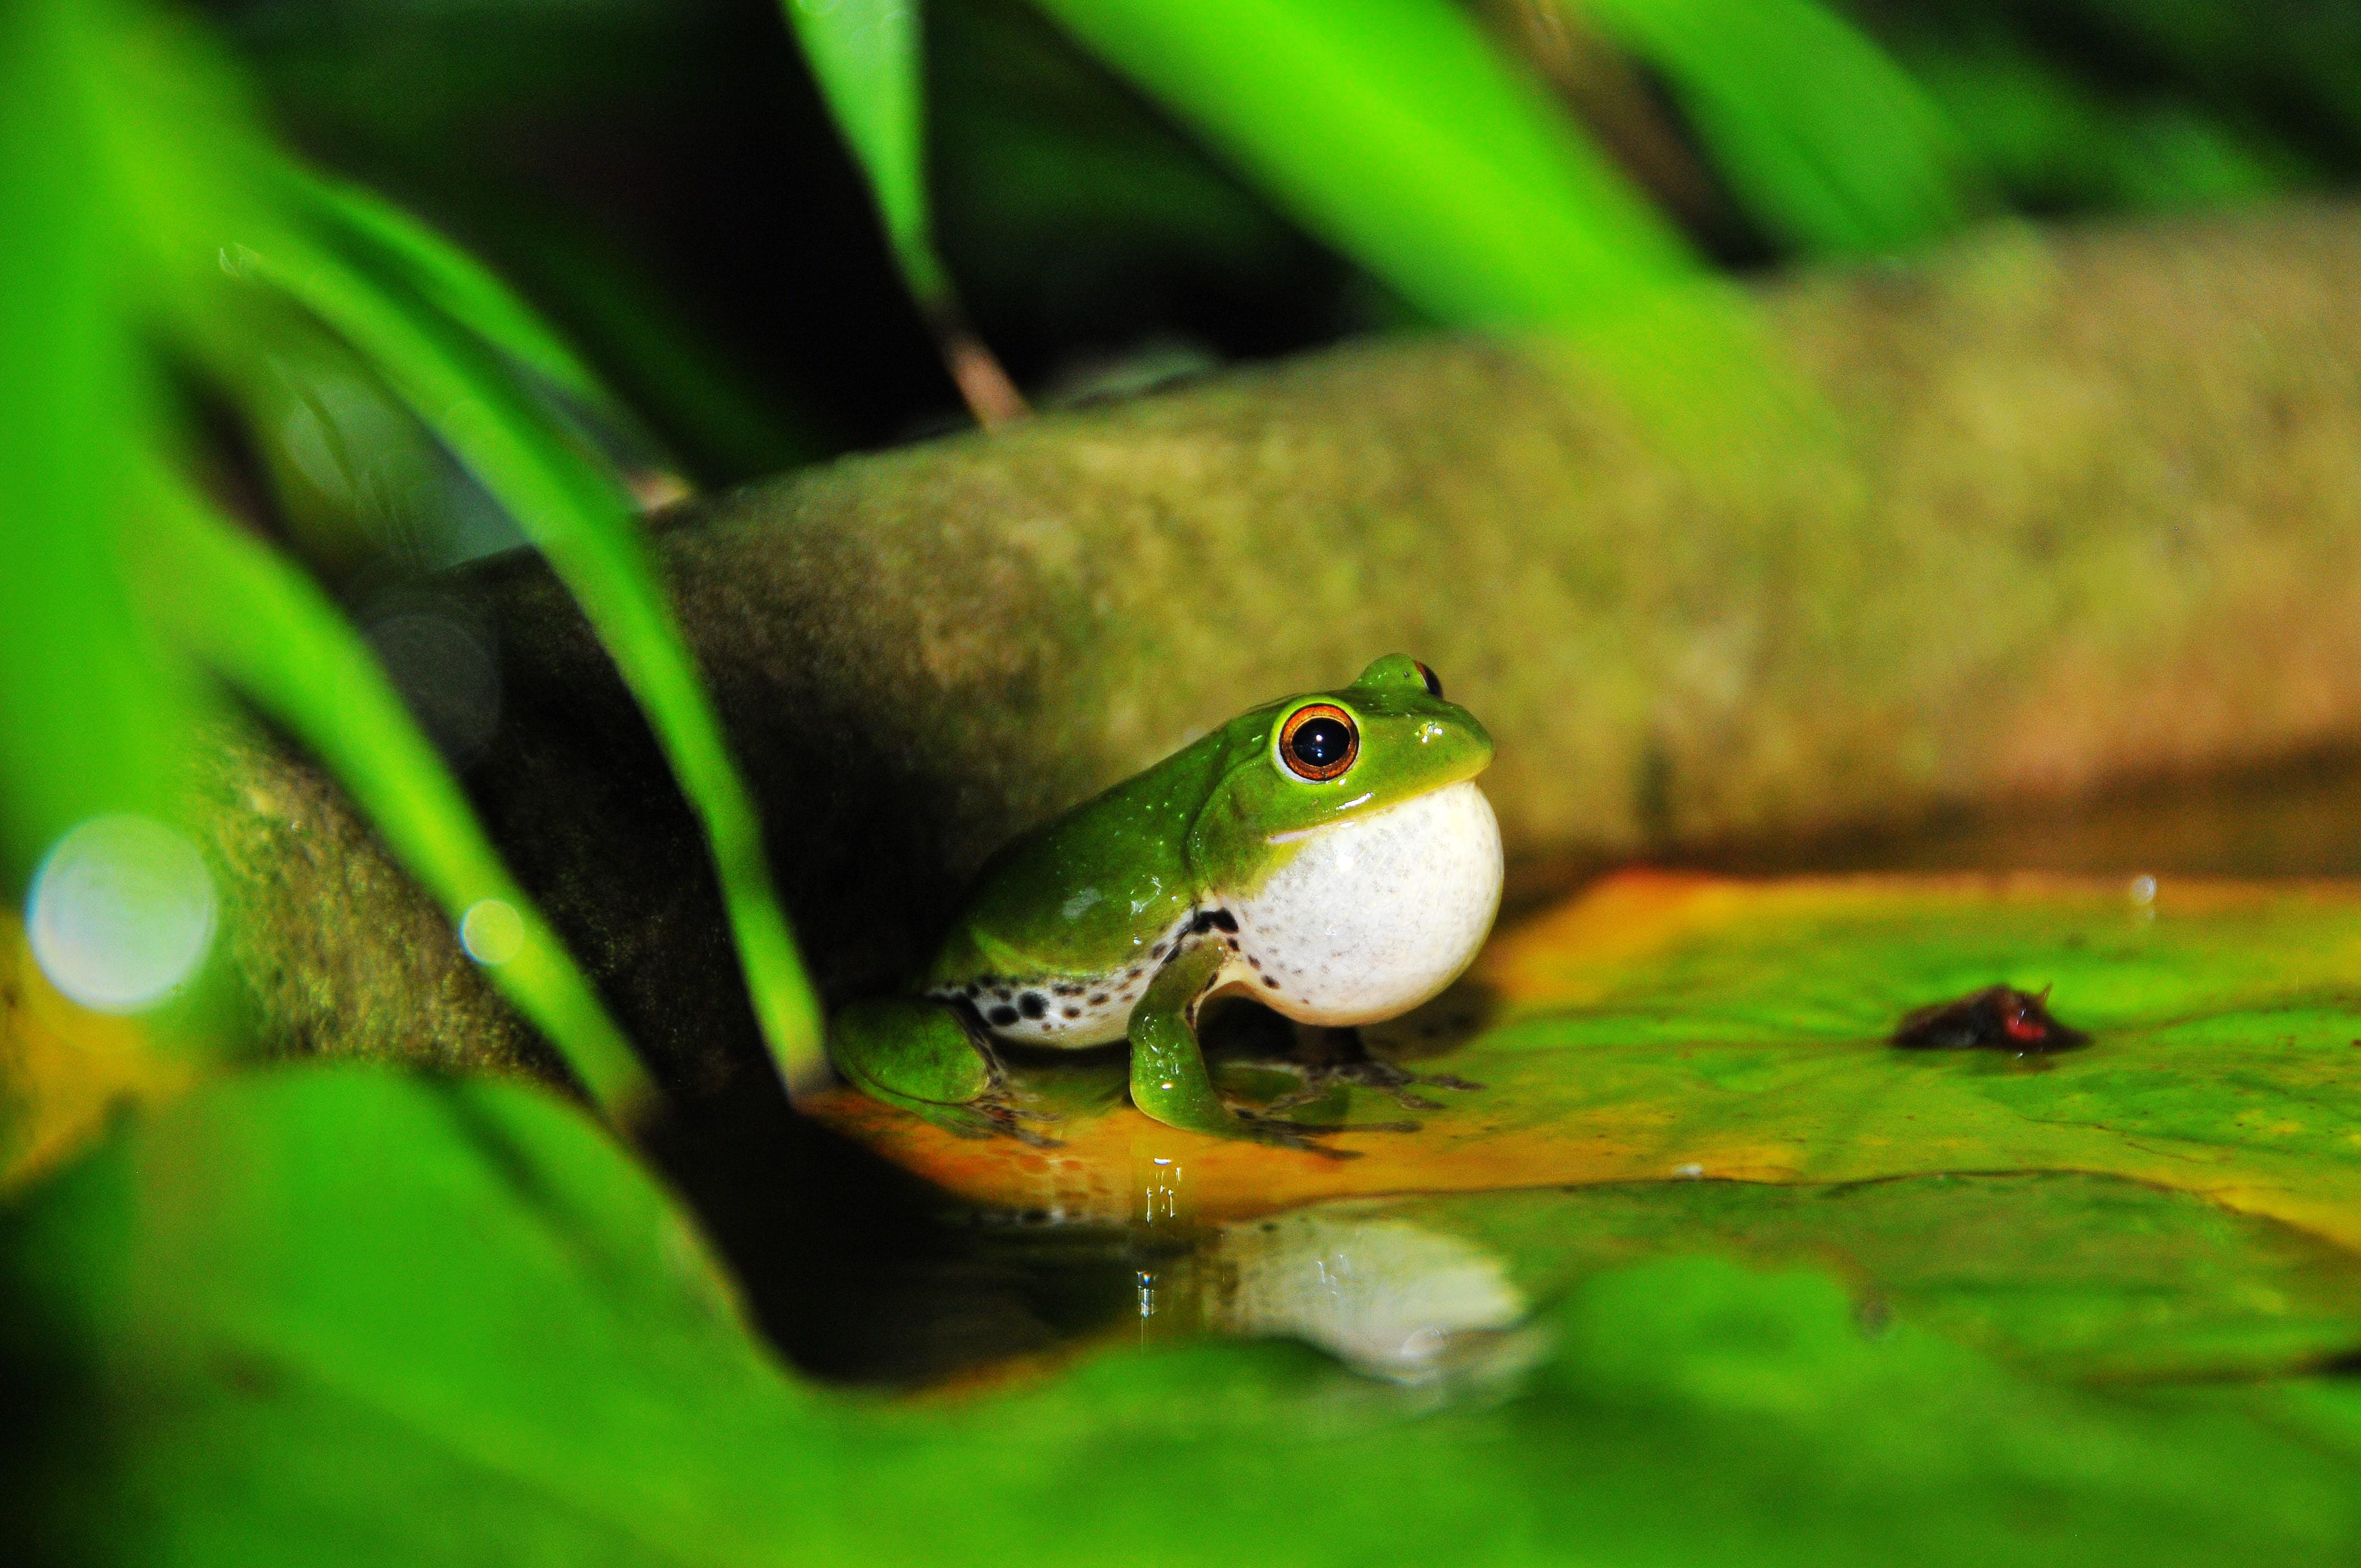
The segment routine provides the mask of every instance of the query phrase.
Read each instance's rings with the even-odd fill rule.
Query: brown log
[[[2247,765],[2361,735],[2361,214],[2323,209],[2061,234],[2006,227],[1916,262],[1770,283],[1758,295],[1769,338],[1825,406],[1828,440],[1751,432],[1752,462],[1677,462],[1603,396],[1582,394],[1507,345],[1444,337],[1369,342],[1213,378],[1167,394],[829,465],[674,513],[661,536],[682,615],[766,815],[774,859],[805,943],[832,995],[885,983],[916,957],[968,872],[1004,839],[1268,696],[1347,681],[1368,658],[1400,649],[1433,663],[1500,743],[1488,784],[1513,855],[1529,863],[1597,861],[1916,816],[1941,804],[2070,794],[2128,777]],[[636,1032],[675,1062],[742,1057],[752,1033],[698,840],[609,663],[544,569],[511,559],[456,580],[499,630],[507,702],[497,742],[468,780],[497,836]],[[252,915],[238,952],[274,1037],[319,1048],[496,1060],[529,1047],[447,934],[333,791],[283,754],[247,752],[225,773],[223,846]]]

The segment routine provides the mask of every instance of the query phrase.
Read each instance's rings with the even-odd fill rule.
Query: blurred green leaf
[[[1142,0],[1035,0],[1085,47],[1186,121],[1279,206],[1433,321],[1521,334],[1527,349],[1554,372],[1608,383],[1650,437],[1668,444],[1701,482],[1715,487],[1821,435],[1816,411],[1780,374],[1743,300],[1708,276],[1682,239],[1544,93],[1451,0],[1372,0],[1345,10],[1306,0],[1212,0],[1183,6]]]
[[[296,204],[354,266],[388,283],[398,282],[425,305],[441,313],[563,396],[570,412],[589,417],[589,436],[636,467],[662,462],[653,437],[562,338],[490,270],[411,214],[360,187],[290,166],[287,176]]]
[[[1289,1347],[1113,1348],[1033,1388],[902,1407],[819,1395],[783,1374],[747,1332],[713,1258],[660,1189],[567,1106],[518,1084],[425,1080],[349,1068],[278,1070],[203,1089],[115,1139],[0,1220],[0,1373],[14,1375],[12,1417],[29,1442],[12,1539],[90,1559],[238,1563],[478,1562],[1164,1563],[1437,1562],[1876,1563],[2341,1562],[2361,1534],[2350,1387],[2319,1381],[2222,1398],[2089,1392],[2042,1384],[1904,1320],[1867,1328],[1842,1287],[1816,1273],[1753,1274],[1718,1259],[1679,1258],[1591,1276],[1540,1320],[1550,1347],[1531,1370],[1456,1404],[1362,1382]],[[2280,1428],[2301,1400],[2307,1428]]]
[[[644,711],[689,801],[704,822],[758,1023],[785,1078],[796,1088],[827,1081],[817,1007],[776,896],[752,796],[739,774],[665,593],[653,553],[622,490],[592,457],[550,426],[485,345],[429,313],[418,312],[361,269],[290,232],[275,253],[246,251],[238,265],[309,309],[360,352],[524,528],[579,602]]]
[[[993,302],[996,321],[1011,318],[1066,350],[1120,342],[1194,318],[1200,337],[1213,330],[1309,338],[1331,323],[1314,301],[1334,295],[1341,281],[1337,258],[1286,218],[1027,0],[930,0],[927,12],[928,108],[939,231],[972,289]]]
[[[1205,0],[1181,6],[1155,0],[1038,0],[1046,12],[1205,135],[1304,224],[1442,321],[1517,328],[1592,323],[1649,299],[1695,269],[1686,249],[1627,183],[1447,0],[1368,0],[1345,9],[1305,0]]]
[[[991,425],[1024,413],[1024,399],[970,327],[935,245],[926,179],[917,0],[782,0],[830,110],[870,183],[898,266],[939,344],[946,367],[979,422]]]
[[[923,93],[920,64],[920,20],[917,0],[780,0],[837,126],[852,150],[873,193],[894,255],[914,296],[930,310],[947,304],[950,287],[934,247],[925,166]]]
[[[1100,1354],[1044,1387],[903,1409],[815,1395],[779,1372],[746,1332],[713,1258],[653,1183],[562,1104],[513,1084],[440,1084],[357,1069],[294,1069],[203,1090],[98,1153],[0,1223],[0,1365],[22,1377],[16,1413],[46,1460],[14,1529],[112,1561],[600,1561],[721,1563],[1108,1563],[1149,1550],[1171,1563],[1406,1561],[1755,1561],[1759,1563],[2026,1563],[2341,1561],[2361,1530],[2355,1454],[2279,1430],[2268,1398],[2213,1404],[2048,1387],[1906,1321],[1866,1331],[1844,1288],[1818,1274],[1760,1275],[1697,1257],[1594,1275],[1544,1318],[1554,1354],[1532,1374],[1458,1406],[1355,1380],[1301,1350],[1212,1346]],[[2294,1396],[2348,1409],[2353,1391],[2303,1383]]]
[[[1532,1299],[1552,1299],[1595,1273],[1707,1248],[1760,1268],[1821,1267],[1846,1278],[1869,1312],[1930,1330],[2048,1377],[2099,1382],[2257,1378],[2330,1364],[2361,1347],[2361,1256],[2296,1225],[2229,1211],[2198,1197],[2116,1178],[2063,1171],[1915,1177],[1828,1185],[1683,1180],[1343,1202],[1303,1210],[1279,1222],[1277,1234],[1324,1222],[1348,1238],[1368,1224],[1404,1223],[1479,1244]],[[1262,1234],[1250,1222],[1231,1229],[1250,1241]]]
[[[48,527],[11,532],[55,557],[27,564],[0,592],[26,591],[28,613],[0,634],[28,641],[0,679],[78,667],[40,685],[23,734],[57,733],[21,794],[31,826],[9,851],[21,859],[72,814],[81,796],[105,797],[126,765],[118,755],[174,709],[157,696],[163,662],[142,640],[106,562],[141,450],[173,447],[158,404],[130,396],[132,367],[156,333],[232,383],[274,373],[272,352],[289,343],[290,301],[343,338],[527,530],[576,595],[645,710],[690,800],[705,819],[759,1023],[791,1084],[824,1076],[816,1008],[773,888],[752,800],[730,759],[629,500],[611,470],[523,379],[533,375],[621,421],[578,360],[481,268],[385,205],[298,174],[249,121],[234,82],[203,38],[142,5],[68,6],[48,0],[11,16],[24,93],[9,93],[9,159],[22,198],[10,203],[56,236],[25,263],[39,285],[9,291],[24,319],[0,322],[0,354],[23,356],[21,385],[54,388],[50,425],[18,423],[42,448],[25,466],[34,491],[52,473]],[[585,1066],[593,1081],[620,1081],[609,1062]],[[59,805],[39,802],[44,776],[58,780]]]
[[[72,0],[24,0],[0,9],[0,206],[13,240],[0,267],[0,386],[9,389],[0,424],[0,887],[19,894],[42,852],[75,823],[105,811],[171,816],[176,772],[188,743],[186,697],[136,615],[120,572],[119,541],[126,521],[126,481],[149,408],[133,360],[119,229],[95,147],[89,14]]]
[[[2361,12],[2345,0],[1861,0],[1860,15],[1910,59],[1956,49],[1981,55],[2017,55],[2072,96],[2105,100],[2161,118],[2175,117],[2232,130],[2237,138],[2282,145],[2301,161],[2352,170],[2361,148]]]
[[[1981,163],[2012,201],[2037,211],[2170,210],[2248,200],[2319,182],[2325,170],[2297,144],[2252,117],[2218,110],[2189,94],[2165,90],[2133,91],[2088,79],[2013,42],[1991,38],[1962,46],[1927,46],[1910,54],[1918,77],[1971,142]]]
[[[316,753],[350,792],[400,858],[445,906],[494,984],[543,1032],[611,1121],[627,1127],[653,1105],[653,1092],[629,1044],[531,899],[508,873],[456,783],[357,633],[307,578],[174,482],[160,479],[146,515],[150,522],[141,570],[150,610],[190,652]]]
[[[1967,211],[1965,146],[1931,99],[1883,50],[1836,13],[1813,0],[1546,0],[1580,7],[1626,48],[1661,71],[1743,204],[1786,239],[1811,250],[1838,253],[1888,249],[1939,234],[1958,225]]]

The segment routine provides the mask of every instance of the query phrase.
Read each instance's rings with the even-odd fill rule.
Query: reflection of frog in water
[[[1260,706],[1141,773],[1016,840],[988,861],[937,956],[906,998],[847,1007],[830,1028],[830,1058],[864,1091],[960,1131],[1015,1130],[1015,1117],[988,1038],[1060,1048],[1130,1041],[1130,1096],[1141,1111],[1173,1126],[1301,1144],[1284,1124],[1231,1111],[1216,1095],[1195,1034],[1200,1006],[1215,994],[1249,995],[1299,1023],[1345,1026],[1391,1018],[1436,994],[1470,963],[1498,912],[1503,866],[1497,821],[1474,780],[1492,758],[1491,740],[1423,664],[1399,654],[1373,663],[1350,687]]]

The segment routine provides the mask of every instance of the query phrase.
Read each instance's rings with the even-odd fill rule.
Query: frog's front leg
[[[1182,950],[1159,971],[1132,1014],[1129,1025],[1131,1099],[1141,1113],[1172,1126],[1219,1136],[1241,1137],[1347,1158],[1351,1152],[1331,1149],[1291,1124],[1232,1110],[1222,1102],[1213,1083],[1196,1033],[1199,1008],[1219,975],[1225,955],[1220,947],[1208,944]]]
[[[964,1136],[1006,1134],[1032,1143],[1048,1141],[1020,1123],[999,1066],[955,1007],[929,1000],[900,999],[851,1004],[838,1012],[829,1027],[828,1050],[832,1063],[861,1091]]]

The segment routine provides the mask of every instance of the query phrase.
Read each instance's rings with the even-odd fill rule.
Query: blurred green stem
[[[917,0],[781,0],[831,115],[868,181],[896,264],[964,400],[980,424],[992,428],[1027,412],[1024,398],[968,322],[934,239],[926,170],[920,20]]]

